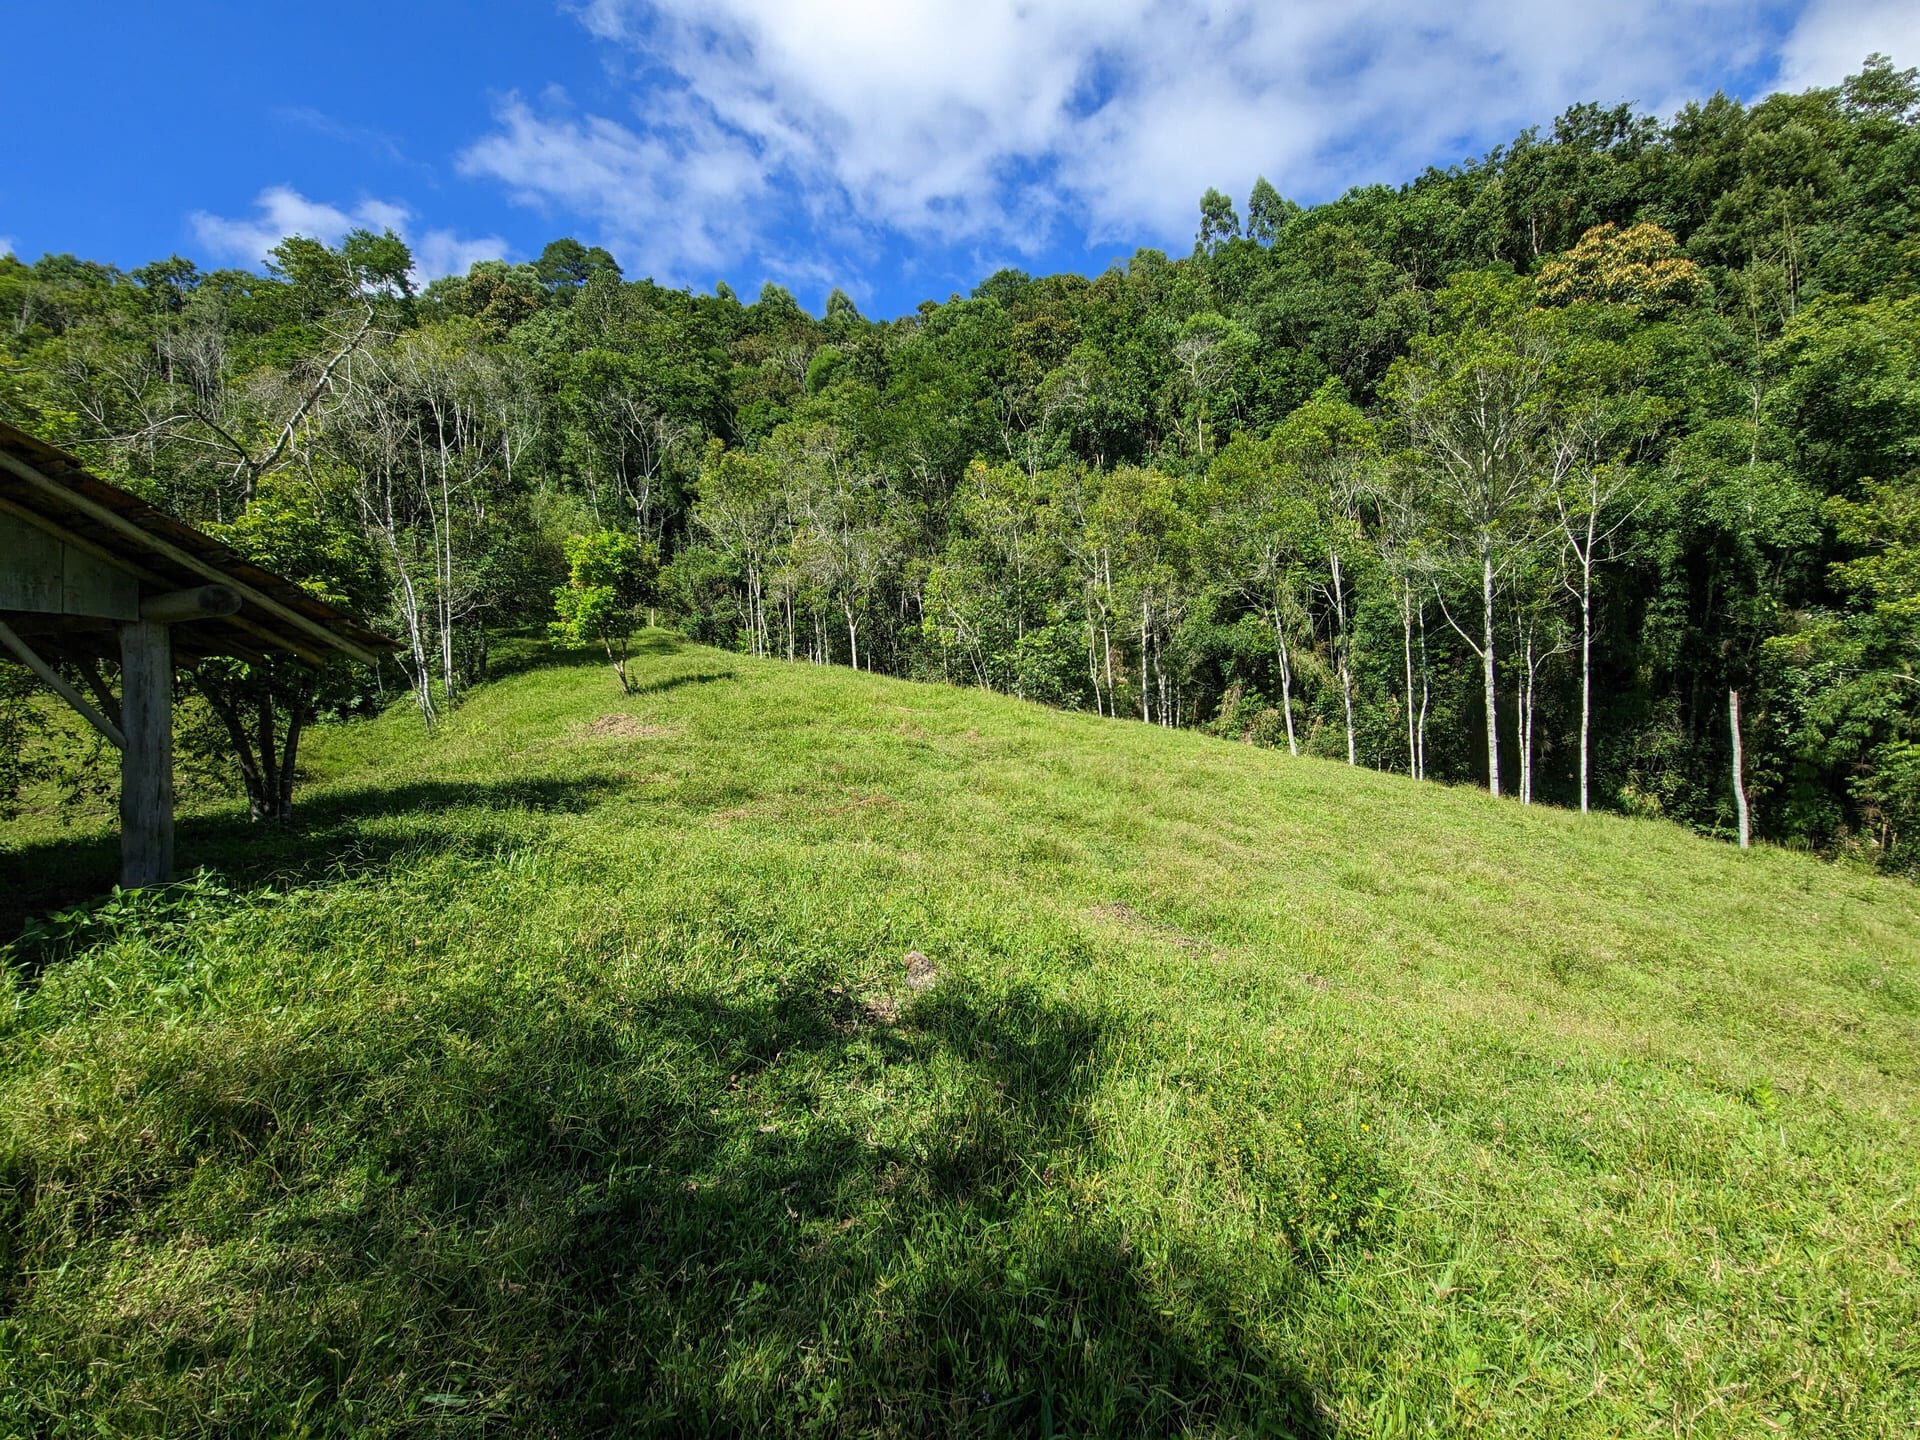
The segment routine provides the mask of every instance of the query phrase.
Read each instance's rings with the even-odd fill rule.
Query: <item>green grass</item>
[[[113,903],[20,941],[0,1025],[0,1434],[672,1434],[1913,1435],[1920,1415],[1920,890],[1777,851],[1739,852],[1659,823],[1576,815],[981,694],[717,654],[653,634],[627,699],[603,666],[536,667],[478,692],[429,739],[407,713],[316,734],[297,826],[269,835],[210,811],[183,824],[181,858],[217,879]],[[40,829],[15,839],[0,881],[51,893],[109,869],[106,836]],[[932,984],[909,984],[910,950],[932,963]]]

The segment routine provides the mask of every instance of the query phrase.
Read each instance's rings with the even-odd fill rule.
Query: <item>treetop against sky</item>
[[[35,61],[15,74],[11,143],[0,166],[0,252],[71,251],[132,266],[176,250],[209,263],[255,263],[287,232],[335,240],[352,227],[392,228],[408,238],[425,279],[492,257],[530,259],[558,232],[606,245],[630,274],[703,289],[722,277],[745,294],[774,278],[815,307],[838,284],[870,313],[897,314],[1000,268],[1097,270],[1140,245],[1185,248],[1195,196],[1212,184],[1244,197],[1260,175],[1303,202],[1463,160],[1578,101],[1627,102],[1657,116],[1718,87],[1741,97],[1837,81],[1874,50],[1909,64],[1920,51],[1920,9],[1903,0],[1637,0],[1560,10],[1469,0],[1435,11],[1407,0],[1354,0],[1354,4],[939,0],[911,7],[827,0],[576,0],[527,7],[424,0],[396,28],[392,7],[351,0],[316,9],[192,1],[174,6],[32,7],[9,19],[9,44]]]

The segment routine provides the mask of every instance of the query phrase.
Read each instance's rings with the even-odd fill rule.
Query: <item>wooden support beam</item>
[[[320,642],[322,648],[335,649],[367,664],[377,664],[377,657],[322,624],[225,573],[216,566],[146,530],[120,514],[55,481],[11,455],[0,450],[0,466],[66,506],[213,582],[231,587],[247,601]]]
[[[31,524],[67,545],[118,566],[147,584],[164,585],[171,583],[157,573],[110,552],[47,517],[0,496],[0,515],[10,515]],[[325,664],[325,655],[317,648],[296,642],[263,626],[239,613],[237,609],[224,611],[199,618],[217,618],[265,643],[263,651],[247,651],[235,645],[231,650],[240,658],[257,661],[268,651],[287,649],[315,666]],[[223,584],[217,587],[237,595],[231,586]]]
[[[173,871],[173,799],[171,702],[173,675],[169,626],[158,621],[140,620],[120,626],[122,657],[122,711],[126,741],[122,754],[121,817],[122,839],[122,886],[129,889],[168,883]]]
[[[238,592],[226,585],[208,585],[151,597],[140,602],[141,619],[170,623],[198,619],[232,616],[239,611],[242,601]]]
[[[0,642],[117,748],[125,749],[125,738],[123,732],[87,701],[50,665],[35,652],[5,622],[0,622]]]

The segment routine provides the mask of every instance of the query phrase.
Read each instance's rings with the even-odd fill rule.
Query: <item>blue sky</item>
[[[426,275],[462,269],[479,257],[529,258],[557,234],[608,245],[630,274],[705,289],[722,277],[747,296],[771,277],[817,312],[829,287],[843,285],[868,314],[890,315],[969,286],[998,266],[1096,271],[1142,244],[1184,250],[1206,185],[1243,197],[1259,173],[1302,202],[1473,155],[1579,100],[1630,101],[1659,114],[1718,87],[1746,96],[1838,80],[1874,49],[1920,64],[1920,3],[1907,0],[1625,0],[1558,6],[1497,0],[1210,0],[617,0],[265,6],[178,0],[171,4],[31,5],[8,18],[7,142],[0,150],[0,244],[29,259],[51,249],[129,266],[176,252],[209,264],[251,262],[287,230],[333,238],[354,223],[406,234]]]

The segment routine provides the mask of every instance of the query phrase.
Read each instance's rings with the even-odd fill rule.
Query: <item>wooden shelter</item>
[[[334,653],[370,664],[396,644],[204,534],[88,472],[74,457],[0,423],[0,646],[30,668],[122,752],[122,884],[133,888],[171,879],[173,842],[172,693],[174,666],[214,655],[260,661],[270,651],[290,652],[316,664]],[[75,689],[56,667],[58,661],[118,658],[122,677],[119,724]]]

